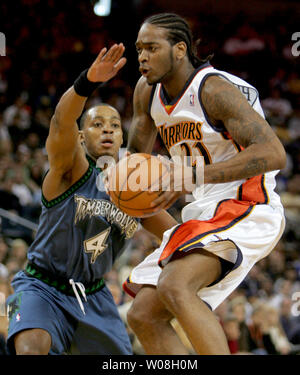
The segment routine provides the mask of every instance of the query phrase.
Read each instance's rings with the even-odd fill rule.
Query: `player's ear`
[[[175,47],[175,55],[178,60],[179,60],[183,59],[186,54],[187,48],[186,43],[182,41],[176,43],[174,47]]]

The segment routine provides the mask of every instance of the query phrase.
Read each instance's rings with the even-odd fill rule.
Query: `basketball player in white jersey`
[[[255,263],[270,253],[282,235],[285,221],[279,197],[274,191],[276,173],[285,166],[286,158],[284,148],[264,118],[256,89],[246,82],[230,74],[214,69],[208,61],[204,63],[193,53],[192,34],[185,20],[175,14],[158,14],[147,19],[140,28],[136,43],[141,76],[136,86],[134,96],[134,114],[129,136],[128,151],[151,153],[158,131],[171,154],[196,157],[202,155],[204,159],[204,194],[200,199],[194,191],[195,201],[185,206],[182,212],[182,223],[165,232],[161,246],[134,269],[123,288],[135,298],[128,314],[128,322],[138,337],[147,354],[186,354],[186,349],[169,323],[175,316],[198,354],[229,354],[226,337],[213,311],[241,282]],[[167,207],[188,190],[165,191],[154,202],[157,210]],[[170,162],[172,180],[182,166]],[[197,166],[183,166],[199,173]]]

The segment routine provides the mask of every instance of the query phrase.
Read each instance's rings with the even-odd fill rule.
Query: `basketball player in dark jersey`
[[[119,149],[123,141],[120,115],[116,109],[107,105],[100,105],[89,109],[81,118],[81,131],[78,132],[77,120],[81,115],[88,96],[98,87],[99,83],[108,81],[127,63],[123,56],[124,46],[120,44],[112,46],[109,50],[103,49],[89,69],[81,74],[70,89],[60,99],[50,125],[49,135],[46,144],[50,167],[42,186],[42,211],[36,236],[28,252],[28,263],[25,269],[17,274],[12,283],[14,294],[9,297],[7,302],[9,319],[8,346],[11,353],[26,354],[132,354],[131,345],[124,325],[120,318],[111,294],[105,284],[103,275],[110,270],[115,260],[125,248],[128,239],[132,237],[138,226],[137,220],[120,211],[110,200],[104,189],[101,170],[96,166],[96,160],[102,156],[117,158]],[[165,229],[174,225],[174,219],[165,212],[143,221],[144,227],[161,237]]]

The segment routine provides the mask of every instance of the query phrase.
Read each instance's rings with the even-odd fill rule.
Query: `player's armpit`
[[[207,79],[201,93],[201,98],[206,111],[211,121],[214,123],[222,122],[226,129],[237,143],[245,148],[242,152],[224,162],[218,163],[205,167],[205,183],[212,183],[227,182],[255,176],[270,171],[284,168],[286,160],[284,148],[278,138],[264,118],[257,113],[249,104],[245,98],[234,85],[220,77],[216,76],[212,76]]]
[[[160,212],[155,215],[141,220],[141,223],[146,230],[150,232],[156,236],[161,240],[162,240],[164,232],[178,224],[178,223],[167,211],[163,210],[160,211]]]
[[[129,130],[128,138],[128,142],[127,149],[133,153],[138,152],[151,153],[157,134],[157,130],[153,120],[150,115],[148,111],[149,104],[151,93],[151,86],[148,85],[143,76],[137,83],[134,93],[133,102],[133,109],[134,111],[133,116],[132,123]]]

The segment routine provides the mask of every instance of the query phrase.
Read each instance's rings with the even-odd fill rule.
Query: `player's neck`
[[[190,62],[186,62],[177,68],[175,72],[169,77],[166,77],[166,79],[162,81],[164,88],[167,92],[168,96],[171,100],[178,96],[181,91],[188,80],[192,73],[195,69],[191,64]]]

